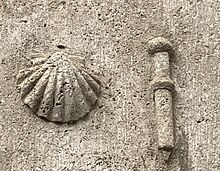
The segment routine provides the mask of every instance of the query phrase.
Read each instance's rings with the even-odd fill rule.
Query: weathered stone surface
[[[159,37],[155,38],[149,41],[148,44],[148,51],[150,54],[154,54],[160,52],[167,52],[172,54],[173,50],[171,42],[166,39],[162,37]]]
[[[201,1],[185,0],[181,1],[155,0],[141,1],[131,0],[127,1],[121,0],[112,1],[106,0],[78,1],[56,0],[11,0],[0,1],[0,122],[0,155],[4,162],[2,170],[47,170],[106,169],[111,168],[137,170],[166,170],[199,170],[216,170],[220,168],[219,159],[220,153],[219,149],[220,139],[219,132],[220,128],[219,87],[220,83],[219,58],[219,0]],[[22,105],[19,92],[16,88],[16,77],[20,69],[26,68],[36,56],[47,54],[51,55],[58,50],[79,57],[72,59],[84,62],[83,67],[100,78],[103,83],[103,90],[97,107],[87,117],[73,125],[59,125],[45,121],[34,115]],[[157,36],[166,37],[172,44],[176,55],[171,60],[171,76],[176,86],[176,93],[173,99],[175,116],[176,147],[168,163],[164,163],[161,155],[157,148],[157,140],[156,117],[153,110],[153,100],[149,93],[149,85],[153,69],[151,64],[152,60],[147,51],[147,42]]]
[[[171,51],[172,47],[171,43],[165,38],[158,37],[149,41],[148,44],[149,49],[148,50],[151,55],[152,55],[153,61],[154,75],[153,73],[154,78],[151,82],[151,86],[153,90],[152,92],[154,97],[155,107],[155,114],[157,118],[158,141],[158,149],[161,150],[165,161],[168,161],[170,156],[169,154],[173,151],[175,145],[174,130],[174,120],[172,94],[175,90],[174,84],[170,77],[170,59],[171,53],[168,52]]]
[[[161,76],[163,77],[155,77],[150,83],[150,85],[152,92],[158,89],[167,89],[171,91],[175,91],[175,87],[174,83],[170,78],[166,76]]]
[[[19,84],[19,88],[21,92],[21,96],[24,103],[30,108],[32,112],[38,116],[45,118],[50,121],[63,123],[64,122],[69,122],[78,120],[84,116],[89,113],[96,103],[100,92],[100,82],[93,76],[89,74],[85,71],[79,69],[75,64],[71,62],[67,54],[58,52],[51,56],[43,59],[37,58],[32,61],[33,65],[20,71],[17,77],[17,83]]]
[[[170,91],[166,89],[159,89],[155,91],[155,112],[157,119],[158,139],[158,148],[162,150],[168,151],[172,151],[174,147],[174,133],[173,114],[172,95],[171,91]]]
[[[154,77],[170,77],[170,62],[169,64],[170,58],[168,52],[164,51],[165,52],[160,52],[156,53],[153,55],[153,59],[152,59],[154,62],[153,68],[154,70]]]

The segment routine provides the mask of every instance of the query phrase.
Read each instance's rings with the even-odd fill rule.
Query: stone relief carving
[[[100,84],[99,80],[85,71],[80,69],[69,59],[67,54],[59,52],[54,54],[50,57],[43,59],[33,60],[33,66],[29,68],[24,69],[19,72],[17,79],[21,92],[21,96],[22,100],[37,116],[45,118],[50,121],[55,122],[65,122],[76,121],[91,111],[95,104],[98,98],[100,91]]]
[[[163,151],[168,154],[168,158],[170,153],[173,150],[174,146],[174,130],[173,115],[173,111],[172,94],[175,88],[173,81],[170,78],[170,67],[169,60],[170,56],[173,52],[171,43],[167,40],[163,38],[159,37],[154,39],[153,39],[148,42],[149,48],[149,53],[152,55],[154,64],[154,78],[152,82],[151,81],[151,86],[154,93],[155,107],[155,113],[157,118],[158,140],[158,149]]]

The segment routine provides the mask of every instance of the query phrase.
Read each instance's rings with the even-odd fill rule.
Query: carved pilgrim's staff
[[[173,115],[172,92],[174,91],[175,87],[173,82],[170,78],[170,66],[169,61],[170,55],[172,52],[172,46],[170,42],[163,38],[160,37],[153,39],[148,42],[149,48],[149,53],[152,55],[154,63],[154,78],[152,82],[151,81],[151,86],[154,93],[155,109],[155,113],[157,118],[158,140],[158,149],[161,150],[165,151],[170,153],[173,150],[174,146],[174,130]]]

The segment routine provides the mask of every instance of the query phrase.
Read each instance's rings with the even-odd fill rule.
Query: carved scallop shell
[[[67,54],[58,52],[54,54],[50,57],[46,59],[38,60],[33,61],[33,66],[29,68],[21,70],[18,75],[18,79],[17,81],[21,90],[21,97],[23,102],[37,115],[41,117],[45,118],[50,121],[57,122],[66,122],[75,121],[87,114],[94,106],[98,98],[100,91],[100,82],[93,76],[84,71],[77,68],[68,57]]]

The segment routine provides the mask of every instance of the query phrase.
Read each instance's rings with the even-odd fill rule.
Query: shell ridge
[[[57,79],[55,93],[54,99],[54,103],[53,112],[51,114],[51,119],[53,119],[53,121],[61,122],[63,119],[63,113],[65,113],[65,110],[64,105],[65,107],[64,100],[64,96],[63,91],[64,93],[63,87],[64,79],[63,74],[64,73],[59,71],[59,67],[58,66],[57,76],[56,74]]]
[[[42,65],[42,64],[46,62],[47,58],[39,58],[41,59],[36,58],[32,60],[31,61],[33,66],[29,68],[27,68],[20,70],[18,75],[17,78],[17,84],[19,84],[23,81],[29,76],[37,71]]]
[[[56,78],[56,73],[57,69],[58,68],[54,67],[51,72],[49,79],[47,83],[46,88],[44,92],[43,98],[41,102],[40,109],[38,111],[37,115],[42,116],[40,117],[44,117],[48,119],[51,117],[50,115],[52,111],[54,104],[54,100],[53,100],[55,92]]]
[[[33,65],[37,65],[38,66],[43,64],[49,59],[47,57],[43,57],[41,58],[36,58],[32,60]]]
[[[74,94],[75,88],[73,82],[73,77],[72,79],[73,75],[75,78],[75,76],[70,70],[71,67],[68,67],[66,72],[64,72],[65,80],[66,80],[65,83],[65,89],[67,89],[67,91],[64,91],[65,101],[66,99],[65,112],[65,120],[66,122],[70,121],[72,117],[71,115],[77,112],[73,112],[76,111],[74,98]],[[68,91],[69,93],[66,92]]]
[[[46,71],[45,71],[43,75],[36,84],[32,90],[28,93],[24,99],[24,103],[30,107],[34,112],[37,112],[40,106],[40,102],[41,103],[44,92],[45,89],[48,81],[48,77],[50,76],[51,69],[50,69]]]
[[[21,95],[22,99],[25,98],[26,95],[32,90],[39,80],[41,78],[48,68],[47,67],[43,67],[41,68],[30,76],[30,78],[26,78],[20,85],[21,89]]]
[[[88,99],[86,98],[83,87],[82,86],[83,82],[82,84],[81,79],[79,79],[80,75],[80,72],[76,72],[75,74],[78,86],[79,86],[80,92],[81,93],[83,98],[85,102],[87,102]],[[87,103],[89,104],[85,103],[86,107],[87,108],[91,107],[91,104],[89,103]]]
[[[77,79],[78,81],[82,92],[86,98],[85,97],[86,101],[91,105],[89,106],[93,106],[95,103],[98,97],[96,95],[92,90],[88,83],[81,73],[83,72],[80,72],[80,74],[77,74]]]
[[[19,73],[17,77],[17,84],[21,84],[25,79],[33,73],[37,71],[38,68],[39,70],[40,66],[34,66],[36,67],[32,67],[27,69],[22,69]]]
[[[100,81],[95,75],[91,74],[85,70],[81,70],[88,75],[99,85],[102,83]]]
[[[101,88],[100,83],[97,82],[94,78],[95,77],[91,77],[93,76],[87,72],[83,70],[82,69],[82,74],[85,79],[86,80],[90,87],[96,95],[98,97],[100,93],[100,86]]]
[[[83,116],[88,112],[84,110],[89,107],[88,105],[84,103],[86,99],[85,98],[83,94],[77,79],[76,72],[77,71],[73,71],[77,69],[74,65],[74,70],[71,66],[71,71],[69,68],[69,72],[75,77],[74,81],[72,78],[71,80],[73,81],[71,81],[73,88],[74,86],[73,96],[73,100],[75,107],[74,109],[75,113],[71,113],[73,114],[71,116],[72,120],[77,120]]]

